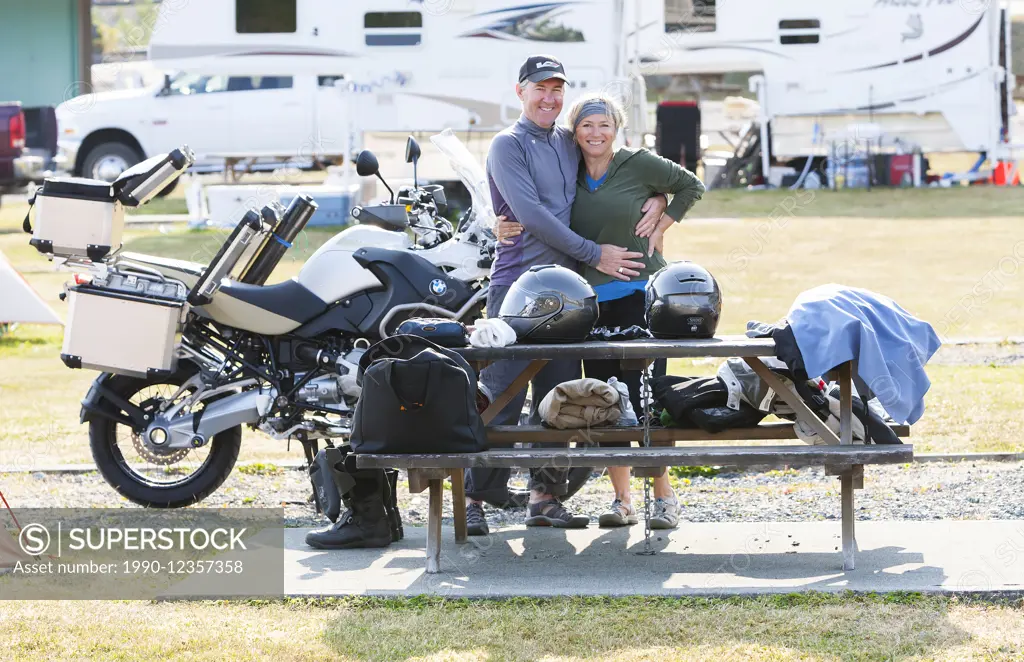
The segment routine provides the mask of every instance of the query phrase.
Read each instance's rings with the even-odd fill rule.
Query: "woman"
[[[619,103],[609,95],[596,94],[583,97],[574,103],[567,115],[582,157],[570,227],[578,234],[599,244],[611,244],[644,253],[643,268],[629,280],[618,280],[584,264],[581,272],[598,294],[601,327],[645,326],[645,287],[650,276],[667,264],[660,251],[665,231],[682,217],[703,194],[706,188],[693,173],[670,161],[641,148],[614,147],[615,136],[624,125],[625,116]],[[630,467],[610,467],[608,471],[615,493],[611,507],[599,517],[599,526],[624,526],[638,523],[638,518],[630,495]],[[631,404],[638,415],[642,415],[641,371],[622,371],[618,361],[584,361],[585,376],[606,381],[615,375],[629,387]],[[666,474],[654,480],[655,507],[650,526],[656,529],[676,528],[679,517],[679,506]],[[658,224],[638,224],[645,201],[656,193],[672,194],[673,198]],[[506,240],[523,232],[520,224],[504,222],[498,225],[498,239]],[[653,365],[654,375],[665,374],[666,360],[658,360]]]

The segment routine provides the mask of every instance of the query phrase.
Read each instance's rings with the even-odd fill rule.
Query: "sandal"
[[[632,504],[626,505],[619,499],[615,499],[607,511],[599,516],[598,522],[600,527],[620,527],[638,524],[638,518],[635,509]]]
[[[526,520],[526,526],[548,526],[558,528],[571,528],[575,529],[586,528],[590,520],[589,516],[581,515],[574,515],[565,509],[561,502],[555,499],[529,504],[528,509],[529,515]]]

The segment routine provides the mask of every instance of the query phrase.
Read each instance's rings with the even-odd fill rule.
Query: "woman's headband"
[[[614,119],[614,114],[607,102],[598,99],[586,102],[582,107],[574,123],[573,130],[577,130],[580,123],[587,117],[594,115],[606,115]]]

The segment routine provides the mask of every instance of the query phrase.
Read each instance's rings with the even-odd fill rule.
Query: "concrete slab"
[[[405,527],[406,539],[382,550],[315,551],[304,544],[305,529],[287,529],[285,539],[285,593],[294,596],[334,596],[338,595],[484,597],[586,595],[657,595],[661,596],[747,594],[804,591],[893,591],[1007,593],[1024,592],[1024,521],[1006,521],[874,521],[857,523],[858,552],[856,571],[842,571],[839,522],[787,523],[686,523],[668,534],[652,532],[653,557],[636,554],[644,549],[642,525],[611,531],[594,527],[578,531],[510,527],[457,546],[450,529],[444,530],[441,574],[427,575],[424,571],[425,528]]]

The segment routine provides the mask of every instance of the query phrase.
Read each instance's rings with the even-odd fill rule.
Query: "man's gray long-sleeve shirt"
[[[487,159],[487,171],[494,211],[522,224],[524,230],[511,246],[499,245],[491,277],[492,285],[510,285],[532,265],[555,264],[575,270],[579,261],[595,267],[599,262],[601,250],[599,245],[576,234],[569,228],[571,209],[574,199],[580,156],[569,129],[560,126],[544,129],[522,115],[515,124],[497,135],[492,142]]]

